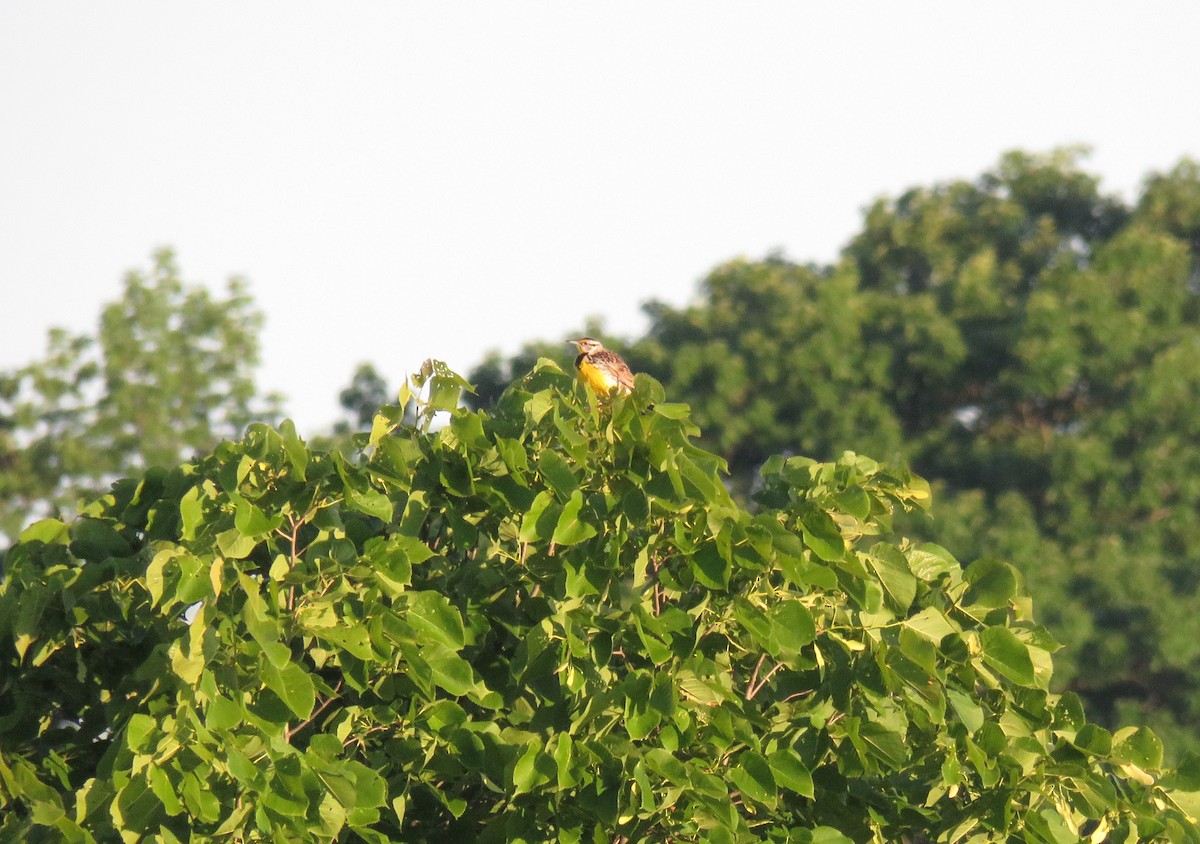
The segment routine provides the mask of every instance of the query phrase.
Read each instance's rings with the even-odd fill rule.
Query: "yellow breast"
[[[619,386],[618,380],[605,370],[593,365],[585,358],[579,362],[578,367],[579,375],[589,388],[598,395],[607,397],[612,389]]]

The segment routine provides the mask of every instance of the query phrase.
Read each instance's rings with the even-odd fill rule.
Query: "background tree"
[[[902,446],[902,423],[882,392],[889,384],[887,349],[881,344],[868,348],[861,344],[866,314],[855,296],[855,277],[850,271],[791,264],[777,257],[758,263],[736,261],[716,269],[702,285],[701,303],[679,311],[657,302],[646,307],[653,321],[649,336],[629,349],[633,368],[662,377],[670,396],[690,399],[695,419],[707,442],[728,461],[738,489],[747,490],[764,459],[777,452],[835,455],[856,439],[858,450],[879,454],[896,454]]]
[[[360,363],[356,369],[349,385],[339,393],[339,404],[350,417],[349,421],[335,425],[335,433],[346,433],[368,429],[379,407],[387,403],[391,395],[385,378],[379,374],[371,363]]]
[[[929,505],[929,487],[906,470],[848,452],[832,463],[774,456],[765,463],[753,513],[737,504],[723,485],[723,460],[695,445],[687,410],[643,374],[632,396],[601,407],[561,368],[544,360],[486,412],[458,408],[462,380],[436,363],[425,368],[429,399],[415,428],[404,423],[407,389],[375,418],[361,461],[311,450],[286,421],[278,431],[262,425],[191,464],[119,482],[71,524],[46,519],[25,530],[0,593],[0,834],[6,840],[474,841],[819,842],[1198,841],[1200,757],[1170,772],[1152,730],[1130,728],[1111,733],[1086,722],[1077,696],[1049,694],[1053,640],[1036,624],[1009,565],[983,560],[964,570],[946,549],[897,538],[889,529],[896,513]],[[449,418],[436,433],[428,425],[438,410]]]
[[[100,494],[113,480],[152,465],[172,466],[190,454],[211,450],[222,438],[236,438],[252,420],[271,420],[278,411],[278,396],[260,397],[253,376],[259,361],[258,332],[263,320],[242,280],[230,280],[224,298],[183,282],[171,251],[156,252],[149,270],[127,274],[121,298],[103,308],[96,335],[73,335],[60,329],[51,330],[46,358],[0,375],[0,545],[36,516],[69,513],[77,500]]]
[[[1110,726],[1123,719],[1159,726],[1175,748],[1196,747],[1200,728],[1200,573],[1198,415],[1194,401],[1199,343],[1200,167],[1188,161],[1150,179],[1133,206],[1101,192],[1098,178],[1082,169],[1080,149],[1043,154],[1010,153],[981,178],[916,189],[873,204],[836,266],[801,266],[778,258],[733,262],[715,270],[703,284],[699,301],[683,309],[651,302],[649,332],[626,347],[631,366],[661,379],[670,398],[690,402],[706,443],[729,461],[736,491],[746,493],[766,455],[782,451],[834,457],[845,448],[901,457],[945,490],[939,520],[908,527],[973,554],[1004,555],[1023,571],[1054,635],[1069,646],[1060,661],[1060,682],[1082,694],[1092,713]]]

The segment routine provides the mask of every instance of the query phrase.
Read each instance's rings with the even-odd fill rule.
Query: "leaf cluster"
[[[42,520],[24,531],[0,588],[0,832],[2,840],[129,841],[822,841],[1193,841],[1200,765],[1165,770],[1159,740],[1146,728],[1109,732],[1085,721],[1078,697],[1048,692],[1055,642],[1034,620],[1013,568],[990,560],[963,569],[945,548],[894,538],[893,517],[929,505],[929,486],[905,470],[847,452],[831,463],[777,456],[764,466],[753,512],[737,503],[724,485],[724,460],[698,446],[687,406],[666,402],[658,382],[642,374],[632,395],[597,404],[558,365],[542,360],[487,412],[458,407],[465,380],[433,362],[377,416],[357,458],[309,449],[287,421],[277,430],[260,424],[196,462],[118,482],[75,521]],[[410,424],[404,410],[419,389],[423,399]]]

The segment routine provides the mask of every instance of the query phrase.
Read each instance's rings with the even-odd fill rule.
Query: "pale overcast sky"
[[[511,353],[524,339],[557,338],[597,313],[615,336],[634,336],[645,328],[638,306],[650,297],[685,303],[710,268],[735,256],[759,257],[776,248],[795,260],[831,261],[860,223],[860,211],[876,196],[955,177],[974,178],[1009,148],[1043,151],[1066,143],[1089,143],[1106,188],[1132,197],[1145,174],[1200,155],[1200,4],[1143,2],[869,3],[535,3],[53,2],[0,2],[0,370],[41,356],[49,325],[92,330],[102,304],[117,297],[125,270],[146,266],[155,247],[174,246],[186,278],[220,288],[229,275],[245,276],[267,318],[259,385],[284,392],[301,432],[312,434],[336,417],[336,396],[360,360],[373,361],[395,386],[427,356],[440,357],[465,373],[493,346]]]

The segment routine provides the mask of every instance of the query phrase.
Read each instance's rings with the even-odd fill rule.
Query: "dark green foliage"
[[[373,365],[368,363],[360,363],[356,369],[350,384],[339,393],[339,405],[351,416],[352,424],[345,427],[345,432],[352,430],[361,430],[370,425],[378,408],[389,400],[390,394],[386,381],[375,369]]]
[[[919,188],[872,205],[836,267],[801,266],[776,258],[728,263],[708,276],[698,302],[682,309],[652,302],[649,334],[624,348],[631,367],[659,378],[672,400],[689,402],[705,444],[730,462],[734,493],[746,501],[766,457],[781,452],[832,458],[847,449],[903,459],[944,491],[937,521],[909,520],[905,530],[977,554],[1007,558],[1024,574],[1055,637],[1068,646],[1061,656],[1063,686],[1081,693],[1091,713],[1111,728],[1122,721],[1156,725],[1168,736],[1172,756],[1200,743],[1200,422],[1195,398],[1200,389],[1200,167],[1189,161],[1148,179],[1141,199],[1132,207],[1099,191],[1098,178],[1081,169],[1078,149],[1046,155],[1011,153],[980,179]]]
[[[886,399],[893,348],[889,341],[864,349],[861,340],[868,315],[855,297],[855,275],[845,271],[826,271],[770,260],[759,264],[736,262],[717,269],[704,284],[704,304],[678,312],[659,304],[649,306],[653,322],[650,337],[631,350],[631,364],[665,380],[668,394],[693,404],[693,418],[712,447],[729,461],[743,490],[767,456],[783,450],[806,454],[837,454],[856,439],[855,450],[883,454],[896,453],[902,446],[903,424]],[[938,368],[955,352],[942,349],[929,363]],[[937,331],[917,321],[910,328],[928,338]]]
[[[261,424],[197,462],[118,483],[71,524],[45,519],[24,531],[0,594],[0,840],[126,841],[877,841],[1200,841],[1194,826],[1200,771],[1194,759],[1176,773],[1162,768],[1162,745],[1149,729],[1109,731],[1086,723],[1077,696],[1050,694],[1052,638],[1034,622],[1014,569],[985,559],[964,570],[944,548],[893,537],[893,517],[928,504],[929,486],[906,471],[848,452],[832,463],[774,456],[763,467],[754,513],[737,504],[723,485],[723,459],[696,446],[687,407],[666,401],[659,383],[642,374],[632,396],[594,407],[569,373],[544,360],[485,412],[456,408],[464,381],[435,363],[419,379],[429,398],[412,426],[403,423],[408,390],[376,416],[360,461],[311,450],[286,422],[278,431]]]

